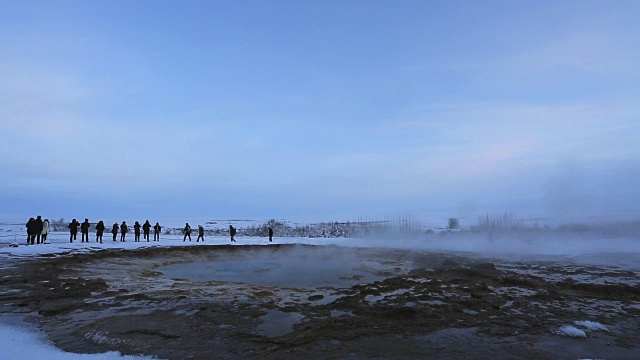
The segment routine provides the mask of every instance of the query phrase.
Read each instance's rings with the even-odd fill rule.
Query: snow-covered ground
[[[46,339],[46,337],[33,326],[22,321],[20,317],[14,316],[3,316],[0,320],[0,347],[2,354],[1,358],[7,360],[31,360],[35,359],[58,360],[105,360],[122,359],[127,360],[140,359],[153,359],[152,357],[140,356],[124,356],[118,352],[110,352],[99,354],[77,354],[65,352],[57,348]]]
[[[428,235],[412,239],[377,238],[373,239],[351,238],[320,238],[280,237],[275,236],[274,243],[283,244],[335,245],[353,247],[371,247],[413,249],[430,251],[457,252],[468,252],[518,261],[526,259],[552,259],[592,265],[611,266],[640,271],[640,239],[630,238],[598,239],[575,236],[566,236],[555,238],[533,239],[518,236],[497,238],[482,236],[461,236],[456,234]],[[197,231],[192,232],[192,240],[184,242],[181,235],[162,235],[160,242],[146,241],[134,242],[133,234],[128,234],[126,242],[113,242],[110,233],[106,233],[102,243],[96,243],[95,234],[90,234],[90,243],[81,243],[79,239],[70,244],[68,232],[54,232],[50,234],[47,244],[27,246],[23,225],[15,224],[0,224],[0,266],[11,266],[12,261],[45,255],[82,253],[108,249],[118,249],[131,250],[148,247],[189,246],[232,244],[236,246],[249,245],[270,245],[267,237],[236,237],[237,243],[231,243],[228,237],[214,236],[206,237],[205,242],[196,242]],[[66,353],[56,348],[33,326],[22,322],[19,317],[4,317],[0,321],[0,346],[3,350],[3,359],[31,359],[35,357],[46,359],[94,359],[141,358],[121,355],[115,352],[100,354],[76,354]],[[566,336],[581,337],[589,331],[607,331],[603,325],[587,321],[580,322],[560,328],[557,333]],[[17,247],[10,246],[17,243]]]

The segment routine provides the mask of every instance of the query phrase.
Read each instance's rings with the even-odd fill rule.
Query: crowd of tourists
[[[48,219],[42,220],[41,215],[36,218],[30,218],[26,225],[27,231],[27,245],[46,244],[47,236],[51,231],[51,227]],[[142,226],[137,220],[133,226],[134,242],[140,242],[140,235],[143,234],[143,240],[150,241],[150,237],[151,229],[153,229],[154,241],[160,241],[160,236],[162,228],[158,222],[152,226],[148,219]],[[91,225],[87,218],[81,224],[74,218],[67,226],[70,233],[70,243],[77,241],[78,229],[81,233],[81,242],[89,242],[89,232]],[[129,227],[124,220],[120,225],[116,222],[111,226],[112,241],[117,243],[117,237],[120,233],[120,242],[126,242],[126,236],[129,231]],[[102,220],[95,224],[96,242],[103,243],[103,237],[106,227]],[[191,241],[191,234],[192,228],[187,222],[185,226],[182,230],[184,235],[183,242],[187,240]],[[199,225],[197,242],[205,240],[205,231],[202,225]],[[237,229],[231,225],[229,225],[230,242],[236,242],[235,237]],[[269,226],[269,242],[272,242],[273,233],[273,229]]]

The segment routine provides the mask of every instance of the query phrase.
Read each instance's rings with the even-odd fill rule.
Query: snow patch
[[[589,320],[585,321],[575,321],[574,324],[585,328],[589,331],[602,331],[609,332],[608,328],[604,325],[598,322],[588,321]]]
[[[581,337],[585,338],[586,336],[586,332],[575,327],[574,326],[566,325],[567,326],[563,326],[556,331],[557,334],[565,336],[574,337]]]

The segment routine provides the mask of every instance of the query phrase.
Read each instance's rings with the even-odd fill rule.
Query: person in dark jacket
[[[128,228],[125,221],[124,220],[120,226],[121,236],[120,242],[126,242],[125,240],[125,236],[128,231]]]
[[[96,225],[96,242],[98,242],[102,243],[104,230],[105,230],[105,226],[103,221],[99,221]]]
[[[273,235],[273,231],[272,227],[269,226],[268,228],[269,242],[272,242]]]
[[[89,236],[88,235],[90,227],[90,223],[89,223],[88,219],[84,219],[86,220],[81,224],[81,233],[82,239],[81,237],[81,242],[84,242],[86,237],[86,241],[88,244],[89,240]]]
[[[199,241],[201,238],[204,243],[204,229],[200,224],[198,227],[198,237],[196,242],[200,242]]]
[[[117,240],[117,235],[119,226],[118,226],[117,222],[113,224],[111,232],[113,236],[113,242],[116,242]]]
[[[37,217],[34,222],[34,226],[36,233],[35,232],[36,238],[36,243],[39,244],[40,244],[42,229],[43,231],[43,222],[41,216],[37,216]]]
[[[235,228],[231,225],[229,226],[229,230],[231,241],[232,242],[236,242],[236,239],[235,241],[234,237],[236,233],[236,228]]]
[[[148,219],[142,226],[143,230],[143,238],[148,242],[150,241],[149,238],[151,226]]]
[[[71,244],[74,240],[77,240],[77,236],[78,228],[80,225],[80,223],[74,218],[70,224],[69,223],[68,227],[70,230],[70,240]]]
[[[27,245],[33,245],[34,243],[35,238],[36,234],[35,233],[36,229],[35,224],[35,220],[34,218],[30,218],[26,224],[27,232]]]
[[[187,222],[183,230],[184,235],[183,242],[185,242],[187,237],[188,237],[191,242],[191,238],[190,236],[191,232],[191,228],[189,224]]]
[[[135,242],[139,242],[140,240],[140,230],[141,226],[137,220],[134,225],[134,240]]]
[[[161,231],[161,227],[159,223],[157,221],[156,224],[154,226],[154,241],[159,241]]]

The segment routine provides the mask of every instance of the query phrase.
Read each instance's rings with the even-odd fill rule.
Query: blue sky
[[[125,218],[350,217],[401,212],[470,218],[477,213],[506,211],[528,217],[580,219],[640,217],[640,44],[639,1],[50,1],[0,1],[0,169],[0,217],[33,216],[118,219]]]

